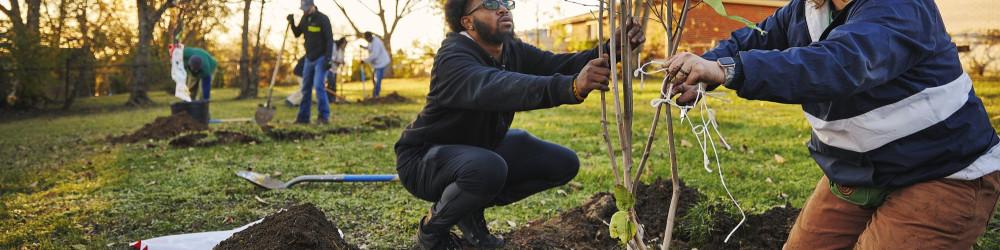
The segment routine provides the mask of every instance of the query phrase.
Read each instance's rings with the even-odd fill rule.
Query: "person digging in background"
[[[332,50],[331,61],[331,66],[327,75],[327,87],[328,99],[335,103],[337,102],[337,95],[336,90],[338,71],[340,67],[345,64],[344,60],[345,50],[347,43],[346,38],[342,37],[336,41]]]
[[[976,96],[972,82],[962,68],[955,45],[951,41],[933,0],[793,0],[758,25],[767,35],[745,28],[733,32],[731,37],[700,57],[689,53],[678,54],[668,60],[668,75],[674,76],[674,93],[679,94],[678,103],[695,103],[699,84],[711,89],[723,84],[744,98],[802,105],[812,129],[812,137],[806,146],[824,173],[792,228],[785,249],[970,249],[985,229],[995,209],[1000,191],[1000,140],[990,123],[982,101]]]
[[[184,47],[183,52],[183,57],[184,67],[188,74],[196,77],[196,79],[200,79],[200,83],[195,84],[200,86],[202,93],[202,100],[209,100],[210,97],[212,78],[217,67],[217,61],[206,51],[200,48],[190,47]],[[197,86],[194,90],[197,91]]]
[[[383,79],[385,69],[388,68],[391,63],[391,58],[389,57],[389,53],[386,49],[380,37],[376,36],[370,32],[365,32],[364,37],[369,44],[367,47],[361,46],[363,48],[367,49],[370,55],[362,61],[372,66],[374,70],[373,75],[374,86],[373,91],[373,97],[378,97],[380,93],[382,79]]]
[[[542,140],[522,130],[510,129],[515,112],[556,107],[565,104],[579,104],[594,90],[606,90],[610,71],[607,54],[599,56],[597,48],[577,53],[557,54],[542,50],[514,38],[514,25],[510,10],[516,5],[513,0],[448,0],[445,5],[446,20],[451,30],[441,45],[434,60],[426,106],[402,133],[394,148],[397,155],[397,169],[402,185],[417,198],[432,202],[428,215],[419,221],[418,244],[422,249],[458,249],[461,240],[448,232],[456,224],[468,243],[479,248],[499,248],[504,246],[505,240],[490,234],[484,216],[485,208],[507,205],[537,193],[569,182],[578,173],[579,161],[575,152],[562,146]],[[628,25],[629,40],[635,47],[646,41],[639,25]]]
[[[295,123],[300,124],[308,124],[310,119],[312,90],[316,90],[318,117],[317,122],[321,124],[329,124],[329,103],[325,92],[324,81],[326,72],[331,68],[330,58],[332,58],[334,42],[329,18],[324,14],[318,11],[312,0],[301,0],[301,7],[304,13],[297,27],[295,24],[293,15],[288,15],[287,19],[296,38],[304,35],[304,45],[306,52],[305,61],[303,65],[302,84],[301,90],[303,95],[300,102],[299,111]]]

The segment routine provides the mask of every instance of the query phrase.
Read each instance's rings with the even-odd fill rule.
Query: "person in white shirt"
[[[378,97],[379,95],[381,83],[385,70],[390,65],[391,61],[388,53],[385,48],[382,39],[369,32],[365,32],[365,38],[369,43],[368,47],[361,46],[369,51],[369,56],[363,61],[374,68],[374,82],[373,97]]]
[[[345,64],[344,60],[345,54],[345,50],[347,42],[346,38],[342,37],[335,42],[332,53],[331,60],[331,66],[330,71],[327,75],[327,91],[333,103],[337,101],[336,84],[339,67]]]

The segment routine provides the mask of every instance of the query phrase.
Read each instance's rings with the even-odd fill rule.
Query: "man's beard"
[[[488,26],[484,23],[474,19],[473,22],[476,31],[478,31],[479,37],[483,39],[486,42],[493,44],[501,44],[514,39],[513,25],[510,30],[499,30],[501,29],[499,25],[494,29],[490,30]]]

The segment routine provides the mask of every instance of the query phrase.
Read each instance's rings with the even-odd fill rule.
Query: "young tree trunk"
[[[256,88],[250,85],[255,85],[251,80],[251,74],[249,66],[249,36],[248,38],[249,30],[249,24],[250,8],[253,0],[244,0],[243,19],[241,42],[241,49],[239,65],[239,76],[238,76],[240,88],[240,93],[237,99],[256,98]]]
[[[261,32],[263,24],[263,18],[264,8],[266,1],[262,0],[261,5],[259,16],[259,20],[256,35],[256,39],[252,55],[252,58],[250,70],[251,71],[250,78],[252,83],[248,86],[251,90],[252,94],[252,97],[256,97],[258,92],[260,79],[260,66],[261,60],[260,56],[261,50]]]

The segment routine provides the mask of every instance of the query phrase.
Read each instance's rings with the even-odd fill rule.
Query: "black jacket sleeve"
[[[549,51],[544,51],[526,43],[517,44],[522,47],[523,54],[521,55],[524,61],[532,66],[526,67],[532,71],[525,73],[536,75],[551,75],[555,74],[574,75],[578,74],[589,61],[598,57],[598,51],[596,47],[592,49],[575,53],[567,53],[555,54]]]
[[[298,25],[294,25],[296,24],[290,22],[291,27],[291,31],[293,32],[294,37],[300,37],[303,33],[301,27],[306,21],[306,16],[303,16],[300,20]]]
[[[503,112],[509,112],[548,108],[566,104],[575,104],[580,102],[575,97],[572,90],[572,86],[575,76],[571,75],[556,74],[547,76],[539,76],[506,71],[484,65],[476,59],[471,53],[455,52],[439,52],[433,70],[428,100],[449,108]]]

